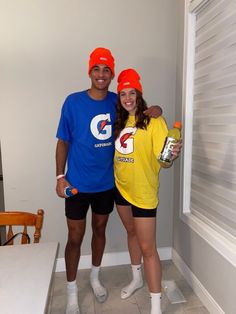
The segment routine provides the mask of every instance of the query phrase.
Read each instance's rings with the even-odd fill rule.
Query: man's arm
[[[154,106],[150,106],[147,110],[146,109],[143,113],[151,118],[151,117],[156,118],[157,118],[162,115],[162,109],[161,107],[157,105],[152,105]]]
[[[68,152],[69,143],[65,141],[59,139],[57,143],[56,150],[56,176],[64,175],[67,158]],[[65,177],[61,177],[57,179],[56,191],[58,196],[64,198],[65,198],[64,189],[65,187],[69,185],[70,184],[66,181]]]

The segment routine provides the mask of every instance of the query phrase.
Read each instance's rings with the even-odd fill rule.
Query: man
[[[80,251],[86,227],[86,215],[90,205],[92,212],[92,267],[90,275],[90,283],[96,298],[99,302],[104,302],[107,297],[107,291],[99,281],[99,272],[106,241],[105,231],[109,215],[113,211],[114,199],[114,185],[113,162],[114,149],[113,128],[116,112],[117,95],[107,90],[115,74],[114,70],[115,62],[110,50],[103,48],[96,48],[90,55],[88,74],[91,80],[91,85],[90,89],[72,94],[67,97],[63,106],[57,133],[56,163],[57,183],[56,189],[58,196],[65,199],[65,210],[68,228],[68,238],[65,250],[65,257],[67,280],[67,303],[66,314],[80,314],[78,303],[78,288],[76,282],[76,277],[80,256]],[[68,186],[74,186],[79,192],[70,198],[65,197],[64,190]],[[147,114],[159,116],[162,110],[158,107],[154,107],[147,110]],[[64,175],[67,162],[67,173]]]

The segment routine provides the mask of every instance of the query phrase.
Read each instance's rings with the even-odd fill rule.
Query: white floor
[[[131,273],[129,265],[121,265],[123,266],[104,267],[101,271],[100,279],[109,292],[109,296],[106,302],[102,304],[100,304],[95,300],[89,282],[89,270],[78,270],[77,282],[79,287],[79,301],[81,314],[150,314],[150,299],[146,283],[143,288],[139,290],[127,300],[120,300],[120,289],[124,286],[131,280]],[[205,314],[209,313],[187,283],[175,266],[172,261],[162,261],[163,280],[174,280],[177,286],[184,296],[187,302],[176,304],[171,304],[164,292],[163,294],[162,299],[162,309],[163,313],[190,314]],[[66,279],[65,272],[60,272],[54,274],[52,289],[51,301],[50,301],[48,314],[65,314],[66,294]]]

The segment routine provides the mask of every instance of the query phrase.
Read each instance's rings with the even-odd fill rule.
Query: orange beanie
[[[118,81],[117,91],[118,93],[122,90],[126,88],[134,88],[138,90],[142,93],[142,86],[140,82],[140,77],[138,73],[133,69],[128,69],[124,70],[119,74],[117,82]]]
[[[98,46],[90,55],[89,66],[88,71],[88,73],[89,75],[91,70],[95,65],[99,64],[103,64],[107,65],[110,69],[113,75],[115,75],[114,69],[115,65],[113,56],[112,55],[110,50],[105,48],[99,47]]]

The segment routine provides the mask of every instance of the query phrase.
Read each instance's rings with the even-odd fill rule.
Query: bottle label
[[[78,193],[78,190],[70,186],[67,186],[66,188],[65,186],[64,193],[66,197],[70,197]]]
[[[175,139],[171,137],[167,137],[165,141],[165,143],[162,151],[159,157],[159,160],[163,162],[171,163],[172,161],[172,152],[173,144],[177,143],[176,142],[176,139]]]

